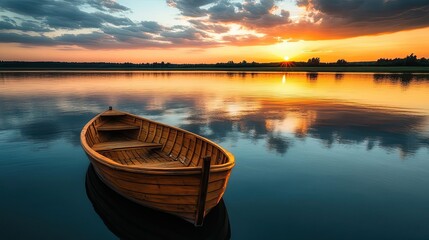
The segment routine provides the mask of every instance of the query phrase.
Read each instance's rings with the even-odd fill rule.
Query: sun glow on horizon
[[[284,60],[287,61],[291,60],[290,59],[290,57],[288,56],[284,56]]]
[[[426,28],[374,36],[367,36],[345,39],[314,41],[283,42],[271,45],[253,46],[234,46],[202,47],[197,50],[193,48],[185,47],[155,49],[87,49],[78,47],[50,46],[34,46],[29,48],[17,43],[0,43],[3,61],[59,61],[82,62],[127,62],[138,63],[157,62],[186,63],[212,63],[232,61],[237,62],[244,60],[248,62],[293,62],[306,61],[313,57],[319,57],[322,62],[335,62],[339,59],[344,59],[349,62],[358,61],[375,61],[380,58],[389,58],[404,57],[412,53],[420,57],[428,57],[429,51],[425,41],[413,42],[413,39],[425,39],[429,28]],[[287,61],[285,57],[290,57]]]

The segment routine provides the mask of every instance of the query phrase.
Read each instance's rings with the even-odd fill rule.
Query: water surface
[[[229,222],[228,228],[233,239],[429,239],[429,131],[429,75],[359,73],[355,74],[313,73],[145,72],[1,72],[0,78],[0,239],[118,239],[118,231],[96,206],[96,202],[87,191],[86,177],[89,163],[78,142],[81,127],[94,116],[109,106],[186,129],[214,140],[234,154],[236,161],[224,199],[224,206]]]

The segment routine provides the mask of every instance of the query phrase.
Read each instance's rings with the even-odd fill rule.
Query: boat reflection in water
[[[141,206],[124,198],[105,185],[99,178],[94,170],[92,164],[88,168],[85,181],[87,195],[92,203],[95,210],[110,230],[121,239],[230,239],[231,232],[228,215],[223,199],[219,203],[216,207],[214,207],[206,217],[202,227],[194,227],[194,225],[178,217]]]

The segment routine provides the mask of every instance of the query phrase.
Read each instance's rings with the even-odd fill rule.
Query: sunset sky
[[[162,61],[176,63],[209,63],[244,60],[262,62],[282,61],[287,55],[292,61],[304,61],[312,57],[320,57],[321,61],[328,62],[343,58],[349,61],[377,60],[382,57],[388,58],[403,57],[412,53],[420,57],[429,57],[429,0],[165,0],[22,0],[0,0],[0,60],[51,61],[86,61],[131,62],[136,63]]]

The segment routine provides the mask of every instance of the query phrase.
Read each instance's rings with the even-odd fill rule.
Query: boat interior
[[[122,165],[138,165],[147,167],[162,168],[192,167],[201,166],[203,157],[210,156],[212,165],[222,164],[227,162],[228,158],[220,148],[209,141],[192,133],[179,129],[145,119],[139,118],[120,111],[110,110],[101,114],[88,128],[85,135],[88,145],[95,151],[105,156]]]

